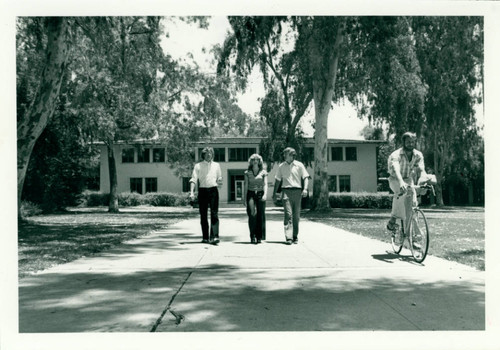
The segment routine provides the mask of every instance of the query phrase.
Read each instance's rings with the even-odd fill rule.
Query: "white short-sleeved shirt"
[[[302,179],[309,178],[310,176],[307,171],[304,165],[299,161],[294,160],[289,164],[286,162],[281,163],[278,168],[277,172],[275,176],[275,180],[282,181],[281,188],[302,188]]]

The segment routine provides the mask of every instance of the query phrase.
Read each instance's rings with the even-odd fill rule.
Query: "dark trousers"
[[[200,221],[202,230],[203,239],[208,240],[219,239],[219,222],[218,213],[219,199],[219,195],[217,187],[212,187],[210,188],[199,188],[198,200],[199,204]],[[208,212],[208,207],[210,207],[210,237],[209,235]]]
[[[248,222],[251,239],[255,238],[259,240],[265,240],[266,236],[265,210],[266,206],[266,201],[262,201],[263,191],[247,191],[247,197],[246,195]]]

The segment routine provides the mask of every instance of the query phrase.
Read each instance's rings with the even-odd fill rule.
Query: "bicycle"
[[[405,242],[408,242],[411,253],[417,263],[422,263],[425,259],[427,255],[429,246],[429,228],[426,217],[423,212],[419,207],[413,205],[409,214],[409,220],[401,219],[401,223],[391,235],[391,244],[393,249],[396,254],[400,254]],[[409,191],[405,194],[401,194],[398,196],[405,195],[410,199],[413,204],[413,195],[421,196],[424,193],[419,193],[418,190],[425,189],[425,193],[430,188],[434,194],[434,187],[429,184],[424,185],[409,185],[408,187],[412,188],[416,191]]]

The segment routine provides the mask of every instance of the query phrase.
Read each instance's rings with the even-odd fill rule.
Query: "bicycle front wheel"
[[[416,262],[422,263],[426,257],[428,252],[429,242],[429,230],[427,221],[423,212],[419,209],[415,209],[412,214],[409,233],[410,247],[413,256]]]
[[[396,254],[400,253],[402,249],[404,241],[404,223],[401,219],[400,226],[392,233],[391,238],[391,243],[393,250]]]

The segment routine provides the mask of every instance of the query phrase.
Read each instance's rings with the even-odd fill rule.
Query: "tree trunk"
[[[322,38],[324,38],[323,27],[319,25],[314,29],[308,43],[309,49],[309,65],[312,77],[313,87],[313,97],[315,112],[315,136],[313,192],[312,209],[317,211],[330,210],[328,183],[327,135],[328,127],[328,117],[333,98],[336,80],[339,57],[339,47],[343,40],[344,18],[337,23],[337,30],[334,44],[330,42],[331,38],[326,39],[326,43]],[[328,23],[333,25],[333,22]]]
[[[434,167],[436,178],[437,183],[435,187],[436,197],[436,205],[439,207],[444,206],[443,196],[442,191],[443,171],[441,156],[440,157],[437,141],[437,133],[436,135],[435,133],[433,142],[434,146]]]
[[[69,44],[68,46],[68,27],[67,20],[63,17],[53,17],[48,19],[47,24],[47,30],[48,38],[46,52],[46,61],[40,79],[40,84],[31,104],[28,110],[24,116],[18,116],[19,120],[17,126],[17,164],[18,186],[17,190],[18,194],[18,209],[20,208],[22,192],[27,169],[34,146],[37,140],[49,122],[54,112],[60,91],[62,81],[67,65]],[[17,211],[19,216],[20,210]]]
[[[108,157],[108,162],[110,185],[110,192],[108,212],[113,213],[117,213],[119,212],[117,192],[117,177],[116,162],[114,154],[114,145],[113,141],[108,141],[107,147]]]

